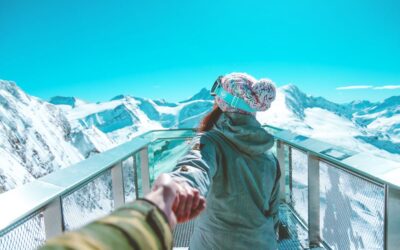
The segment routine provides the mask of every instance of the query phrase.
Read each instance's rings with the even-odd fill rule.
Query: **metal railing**
[[[282,171],[286,176],[281,179],[281,200],[290,206],[308,230],[309,248],[322,246],[328,249],[397,249],[400,243],[400,163],[369,155],[348,150],[286,131],[282,130],[273,134],[277,141],[277,156]],[[298,176],[304,177],[299,180]]]
[[[181,130],[157,130],[149,132],[137,137],[133,140],[108,151],[97,155],[64,169],[60,170],[20,187],[0,195],[0,249],[34,249],[42,244],[45,239],[61,234],[64,230],[69,230],[83,225],[95,218],[103,215],[122,205],[129,200],[124,189],[128,185],[133,185],[134,197],[142,196],[150,191],[150,181],[148,147],[158,140],[171,140],[192,138],[195,134],[195,130],[189,129]],[[133,183],[126,179],[123,172],[133,172]],[[131,167],[123,171],[124,163],[131,161]],[[103,195],[100,190],[110,190]]]
[[[309,245],[303,247],[317,247],[322,246],[329,249],[397,249],[400,242],[400,179],[394,176],[400,176],[400,164],[374,156],[354,152],[273,127],[264,127],[276,137],[276,154],[283,174],[281,180],[281,200],[291,208],[308,232]],[[149,192],[152,181],[156,175],[165,170],[155,167],[160,163],[161,155],[155,160],[156,154],[180,146],[175,144],[163,145],[176,140],[184,141],[195,136],[195,131],[190,128],[180,130],[159,130],[146,133],[129,142],[74,165],[58,171],[23,186],[0,195],[0,249],[32,249],[42,244],[45,239],[85,224],[94,216],[100,216],[122,205],[126,202]],[[360,236],[359,227],[370,224],[376,229],[373,234],[366,233]],[[158,142],[164,142],[156,149],[151,148]]]

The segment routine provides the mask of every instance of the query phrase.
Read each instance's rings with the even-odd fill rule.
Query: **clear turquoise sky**
[[[181,0],[112,1],[98,0],[39,0],[13,1],[0,0],[0,79],[13,80],[27,92],[45,99],[55,95],[76,96],[89,101],[107,100],[120,93],[152,98],[164,98],[171,101],[181,100],[195,93],[202,87],[210,87],[216,76],[233,71],[244,71],[259,77],[269,77],[280,86],[290,83],[295,84],[308,94],[323,96],[333,101],[344,102],[356,99],[380,100],[391,95],[400,95],[400,88],[375,89],[387,85],[400,85],[400,2],[396,0],[274,1],[261,0],[257,1]],[[335,88],[354,85],[368,85],[363,89],[339,90]]]

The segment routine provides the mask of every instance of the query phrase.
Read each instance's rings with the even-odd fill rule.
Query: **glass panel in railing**
[[[272,135],[274,135],[282,130],[280,130],[280,129],[272,127],[267,126],[263,126],[263,127],[266,131]]]
[[[291,202],[294,209],[304,222],[307,224],[308,218],[308,161],[307,154],[301,151],[292,148],[291,161],[292,159],[292,174],[291,172],[292,180],[291,184],[292,190],[292,198]]]
[[[154,131],[144,137],[154,140],[159,139],[171,139],[176,138],[174,139],[181,138],[189,138],[195,136],[196,132],[194,130],[190,129],[179,129],[175,130],[168,130]]]
[[[124,191],[125,202],[130,202],[136,199],[136,189],[135,180],[136,182],[135,175],[135,165],[136,165],[133,157],[129,157],[128,159],[122,162],[123,179]]]
[[[150,176],[151,184],[159,174],[165,172],[170,172],[175,166],[179,159],[183,157],[187,153],[190,148],[191,144],[191,139],[174,139],[170,140],[160,140],[156,141],[149,145],[149,156]]]
[[[292,165],[291,167],[292,151],[291,153],[292,148],[290,146],[286,145],[284,146],[285,156],[285,162],[284,173],[280,173],[285,175],[285,185],[286,185],[285,189],[286,201],[291,201],[292,199],[292,181],[291,183],[292,177]]]
[[[292,173],[290,161],[291,157],[291,147],[286,144],[285,143],[283,147],[284,153],[284,165],[281,172],[281,175],[284,175],[285,181],[285,185],[286,185],[285,189],[286,201],[290,201],[291,199],[291,173]],[[277,145],[276,147],[277,142],[275,142],[275,146],[270,149],[273,154],[277,157],[278,157],[277,152]]]
[[[62,205],[65,230],[72,230],[84,225],[93,220],[110,213],[114,208],[114,203],[112,194],[111,177],[111,171],[109,170],[101,174],[100,176],[79,188],[62,197]]]
[[[5,234],[0,236],[0,250],[18,249],[31,250],[36,249],[44,243],[45,239],[45,229],[43,215],[40,211],[37,213],[28,217],[23,221],[19,223],[16,223],[15,227],[10,231]]]
[[[136,176],[134,176],[134,177],[137,182],[137,190],[136,195],[139,197],[143,197],[142,186],[142,179],[141,162],[141,156],[140,151],[133,156],[134,157],[134,161],[136,166],[136,173],[135,171]]]
[[[321,234],[324,241],[333,249],[341,250],[354,249],[384,249],[384,211],[385,195],[384,188],[367,180],[337,168],[321,161],[320,166],[320,191],[321,195],[320,202],[320,212]]]

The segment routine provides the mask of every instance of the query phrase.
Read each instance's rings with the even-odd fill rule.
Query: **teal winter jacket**
[[[224,112],[211,131],[200,134],[194,141],[193,147],[185,157],[178,162],[177,166],[171,174],[174,178],[179,179],[198,189],[206,198],[207,205],[206,210],[197,218],[195,229],[191,239],[190,250],[219,249],[229,250],[250,249],[254,250],[277,249],[278,205],[279,179],[280,175],[278,163],[275,157],[269,150],[275,144],[272,136],[264,130],[254,116],[242,114]]]

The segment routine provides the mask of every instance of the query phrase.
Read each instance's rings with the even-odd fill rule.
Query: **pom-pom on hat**
[[[220,84],[223,89],[230,94],[243,100],[247,104],[255,111],[265,111],[269,109],[276,96],[276,89],[275,85],[271,80],[267,79],[261,79],[257,80],[253,77],[245,73],[230,73],[220,78]],[[218,106],[221,110],[225,112],[250,113],[239,108],[231,106],[226,102],[220,96],[216,95],[215,97],[215,101]]]

